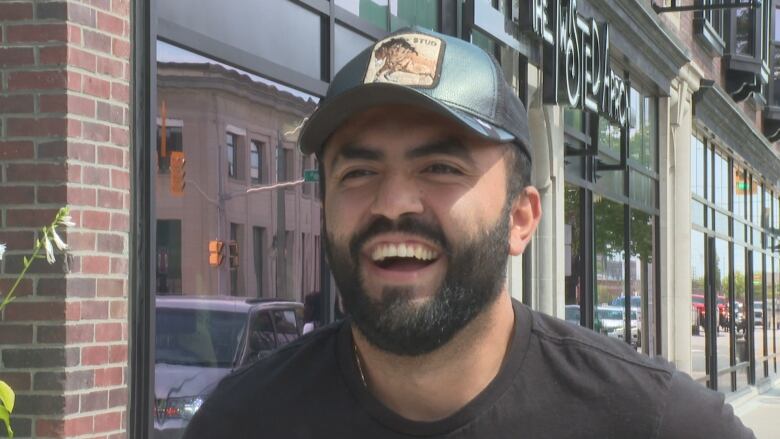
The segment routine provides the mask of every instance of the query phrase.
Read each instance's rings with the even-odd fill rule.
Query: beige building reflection
[[[162,117],[158,121],[158,141],[155,167],[156,178],[157,256],[157,294],[214,295],[231,295],[255,297],[280,297],[298,300],[318,287],[320,274],[320,204],[315,183],[303,183],[290,187],[246,193],[248,188],[302,179],[303,170],[315,168],[314,157],[304,158],[296,148],[296,128],[316,105],[313,99],[274,85],[270,82],[213,63],[177,63],[159,62],[157,81],[159,115],[165,114],[165,152],[161,138]],[[170,153],[174,151],[182,151],[186,159],[185,189],[180,197],[172,193],[169,167]],[[216,267],[209,264],[209,240],[219,240],[225,242],[223,263]],[[238,243],[238,268],[231,269],[228,244],[232,239]]]

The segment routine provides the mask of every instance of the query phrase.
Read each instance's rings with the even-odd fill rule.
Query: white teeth
[[[388,243],[379,245],[372,251],[371,256],[372,260],[376,261],[380,261],[390,257],[395,257],[414,258],[425,261],[434,259],[439,256],[436,252],[418,244],[406,244],[402,243],[397,245]]]

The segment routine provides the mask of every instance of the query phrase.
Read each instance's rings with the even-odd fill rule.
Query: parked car
[[[763,305],[761,301],[755,301],[754,304],[753,314],[754,316],[754,322],[755,326],[763,326],[764,313],[763,310]]]
[[[155,361],[154,439],[180,438],[189,421],[221,379],[233,370],[270,354],[273,350],[298,338],[301,334],[303,307],[300,303],[275,299],[251,299],[236,297],[212,297],[176,296],[156,298]]]
[[[623,340],[625,339],[625,308],[616,306],[602,306],[597,307],[596,316],[595,329],[600,332],[610,337],[614,337]],[[640,341],[640,333],[638,327],[637,314],[633,310],[631,313],[631,345],[638,348]]]

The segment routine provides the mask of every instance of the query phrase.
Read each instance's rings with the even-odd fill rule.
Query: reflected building
[[[232,295],[254,297],[280,297],[302,301],[303,295],[318,288],[320,259],[320,206],[318,189],[310,182],[273,189],[246,192],[250,189],[303,179],[303,169],[315,168],[314,157],[303,158],[296,146],[297,127],[317,104],[309,97],[217,63],[199,62],[159,62],[157,66],[158,135],[156,173],[156,282],[158,294]],[[170,157],[178,151],[185,157],[183,194],[177,194]],[[217,256],[222,261],[217,265],[209,261],[211,241],[218,241],[224,244]]]

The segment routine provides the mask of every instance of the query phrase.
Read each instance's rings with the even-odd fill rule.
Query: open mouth
[[[371,260],[381,269],[397,271],[412,271],[424,268],[434,263],[439,257],[438,251],[419,243],[402,243],[398,244],[390,243],[383,243],[375,246],[371,253]]]

